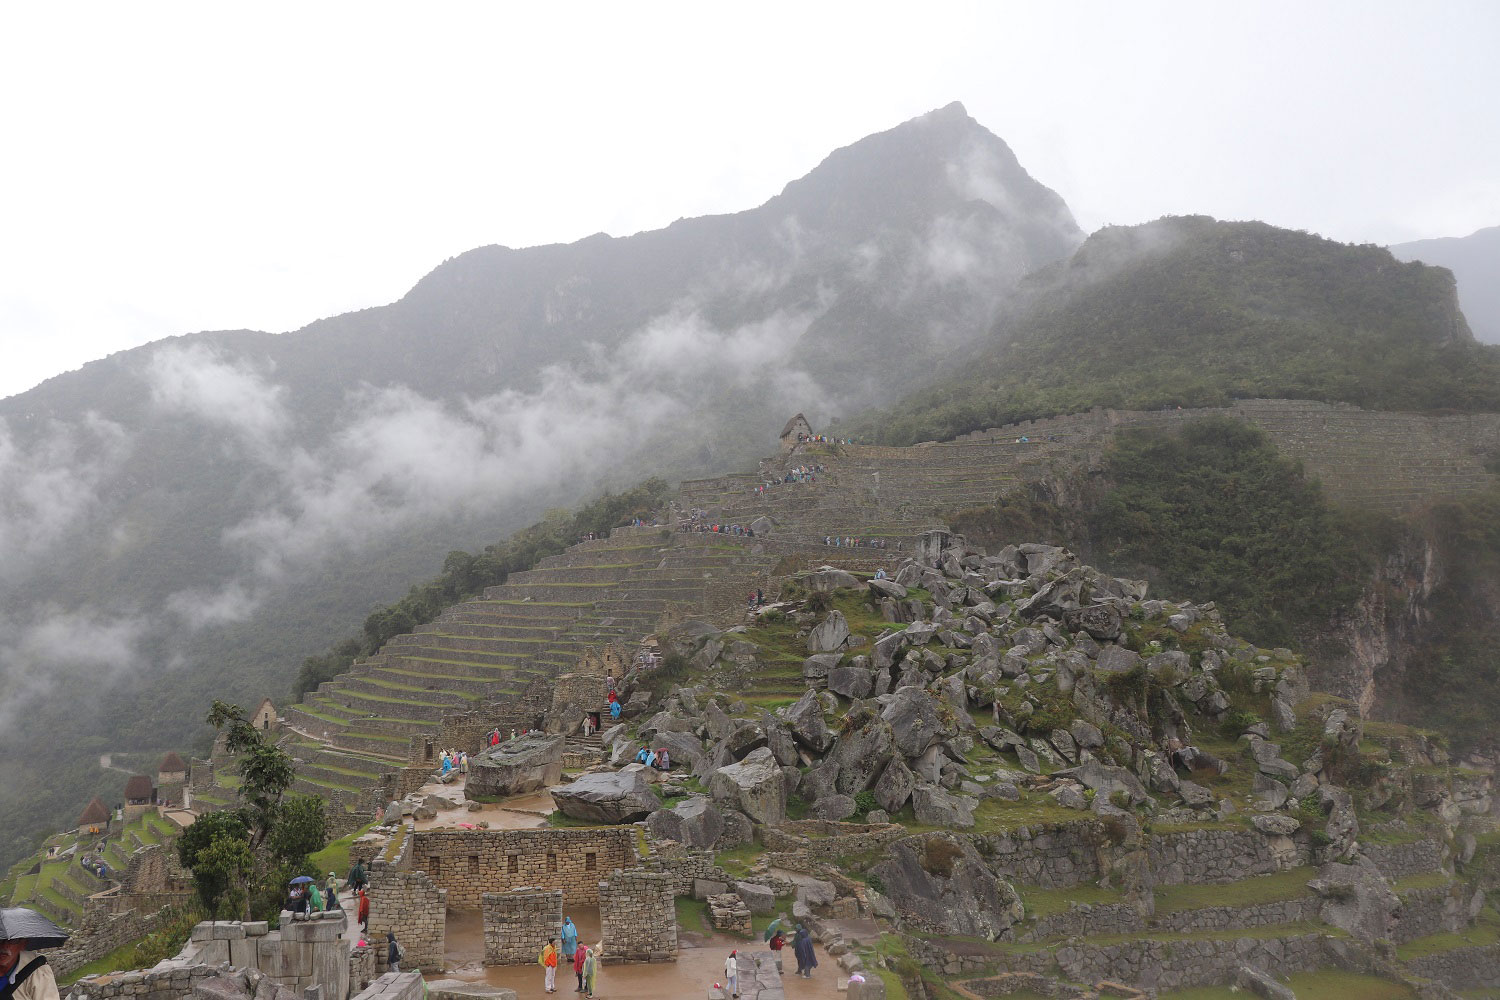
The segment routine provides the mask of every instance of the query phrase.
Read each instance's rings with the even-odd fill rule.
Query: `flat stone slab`
[[[466,783],[466,793],[470,796],[503,797],[537,790],[559,782],[563,774],[562,759],[565,739],[562,735],[531,734],[498,745],[471,759],[469,776]]]

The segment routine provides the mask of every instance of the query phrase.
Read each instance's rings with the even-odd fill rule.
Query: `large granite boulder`
[[[945,735],[951,735],[950,727],[944,720],[937,701],[929,696],[921,687],[909,686],[898,690],[882,712],[882,717],[890,726],[895,748],[907,757],[916,757]]]
[[[1068,777],[1095,791],[1097,799],[1109,801],[1118,793],[1123,793],[1132,807],[1143,803],[1148,797],[1146,789],[1135,775],[1123,767],[1107,765],[1097,761],[1091,761],[1073,768],[1056,771],[1054,777]]]
[[[892,844],[887,850],[887,857],[870,870],[881,880],[886,897],[908,927],[919,931],[997,939],[1023,916],[1024,909],[1014,889],[996,877],[967,839],[938,835],[925,838],[908,838]]]
[[[827,687],[831,692],[853,699],[865,698],[869,696],[873,688],[874,679],[871,670],[855,666],[841,666],[833,669],[828,676]]]
[[[628,766],[620,771],[588,773],[567,785],[551,787],[550,792],[556,806],[563,814],[572,818],[610,824],[630,823],[645,818],[662,807],[642,768]]]
[[[891,726],[881,718],[866,714],[839,737],[828,758],[838,766],[837,791],[842,794],[853,795],[870,787],[892,756],[893,740]]]
[[[714,799],[740,809],[754,821],[765,824],[778,824],[786,819],[786,799],[785,782],[781,769],[769,748],[763,747],[753,751],[739,762],[719,769],[711,776],[709,788]]]
[[[918,823],[935,826],[966,828],[974,825],[973,811],[978,802],[968,796],[953,794],[935,785],[916,784],[911,796],[915,817]]]
[[[470,798],[499,798],[537,790],[556,783],[562,779],[562,756],[565,739],[562,735],[532,734],[502,743],[471,759],[465,794]]]
[[[839,589],[860,587],[860,581],[848,571],[827,566],[824,566],[801,577],[801,581],[812,593],[829,592]]]
[[[1084,632],[1097,641],[1113,641],[1121,634],[1123,623],[1122,617],[1117,607],[1108,603],[1088,605],[1067,611],[1063,617],[1064,626],[1072,632]]]
[[[1367,942],[1391,938],[1401,904],[1389,884],[1372,862],[1365,858],[1358,858],[1354,864],[1330,863],[1320,868],[1317,877],[1307,884],[1322,900],[1319,915],[1321,920]]]
[[[706,796],[697,795],[678,803],[672,809],[660,809],[652,813],[646,820],[646,828],[654,838],[671,840],[695,848],[713,848],[722,834],[725,826],[722,814]]]
[[[906,587],[889,579],[872,579],[868,583],[871,596],[876,600],[886,599],[901,600],[906,598],[908,592]]]
[[[850,632],[845,616],[838,610],[829,611],[828,617],[811,631],[807,640],[808,651],[813,654],[842,650],[849,640]]]
[[[885,767],[875,785],[873,793],[878,805],[889,813],[899,812],[909,799],[915,784],[914,774],[902,758],[894,758]]]
[[[815,691],[808,690],[792,705],[780,710],[780,715],[796,741],[807,749],[820,754],[826,751],[833,742],[834,735],[825,722],[821,703]]]

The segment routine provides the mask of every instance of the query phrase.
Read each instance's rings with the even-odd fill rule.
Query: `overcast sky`
[[[1010,144],[1031,174],[1063,195],[1085,230],[1183,212],[1266,221],[1349,241],[1386,243],[1467,233],[1500,222],[1499,3],[1046,3],[584,4],[196,3],[4,3],[0,17],[0,397],[120,349],[187,331],[247,327],[281,332],[345,310],[393,301],[442,259],[483,244],[522,246],[657,228],[683,216],[736,211],[761,203],[838,147],[954,100]]]

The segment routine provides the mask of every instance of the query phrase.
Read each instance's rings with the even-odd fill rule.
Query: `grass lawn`
[[[355,840],[373,828],[373,822],[346,836],[330,842],[324,849],[309,856],[313,871],[320,873],[331,871],[339,872],[341,878],[346,875],[350,867],[350,849]]]
[[[1227,884],[1176,885],[1159,888],[1155,893],[1157,914],[1164,914],[1216,906],[1245,906],[1294,899],[1310,895],[1306,882],[1316,877],[1316,869],[1308,865],[1273,874],[1253,877]]]
[[[1028,916],[1042,918],[1065,912],[1074,904],[1100,905],[1124,902],[1124,896],[1120,891],[1102,888],[1096,885],[1088,884],[1065,888],[1045,889],[1017,884],[1015,887],[1021,898]]]

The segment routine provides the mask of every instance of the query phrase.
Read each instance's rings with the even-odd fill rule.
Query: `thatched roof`
[[[109,822],[110,812],[96,795],[88,804],[79,817],[77,825],[81,827]]]
[[[793,432],[799,421],[804,425],[810,428],[810,424],[802,413],[798,413],[792,418],[788,422],[779,436],[784,438]]]
[[[154,793],[154,786],[150,777],[142,775],[134,775],[127,780],[124,791],[124,796],[127,801],[134,800],[152,800]]]
[[[171,773],[176,772],[185,773],[189,770],[187,765],[176,751],[168,751],[159,764],[158,773]]]

